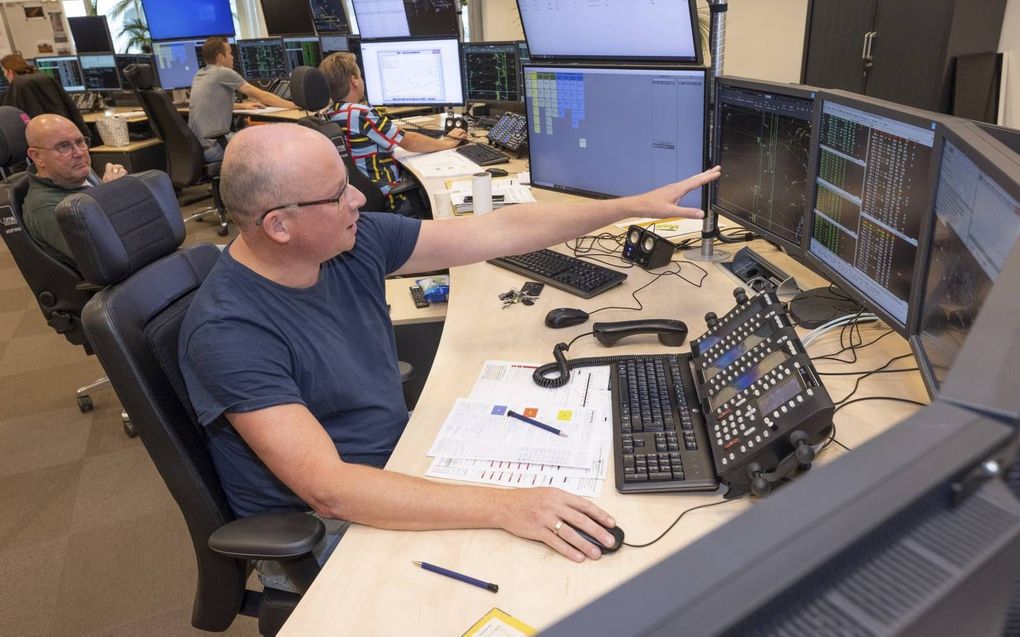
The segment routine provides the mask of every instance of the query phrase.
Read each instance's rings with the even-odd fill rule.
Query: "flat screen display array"
[[[457,8],[460,0],[353,0],[353,6],[359,29],[360,35],[363,39],[455,36],[459,35]]]
[[[152,40],[180,40],[192,38],[198,39],[213,36],[233,36],[235,32],[229,0],[141,0]]]
[[[525,65],[525,106],[528,119],[531,180],[535,186],[583,194],[621,196],[639,193],[689,176],[704,170],[705,72],[701,70],[658,68],[618,68],[537,66]],[[685,195],[681,205],[699,208],[704,206],[701,190]]]
[[[263,38],[263,39],[238,40],[238,54],[242,75],[249,80],[269,80],[287,77],[289,72],[284,46],[281,38]]]
[[[200,67],[198,52],[201,48],[203,40],[182,40],[178,41],[153,42],[153,55],[160,84],[166,90],[190,87],[196,74]]]
[[[81,67],[76,56],[53,56],[36,58],[35,65],[38,71],[50,76],[60,84],[67,92],[80,92],[85,90],[84,80]]]
[[[1014,179],[991,173],[989,162],[994,161],[999,168],[1007,169],[1009,162],[997,157],[993,160],[981,158],[967,140],[972,134],[959,141],[952,136],[946,136],[942,149],[935,187],[934,214],[927,263],[922,265],[924,277],[917,329],[919,364],[925,371],[933,394],[945,379],[975,319],[1020,235],[1020,180],[1020,161],[1012,162]]]
[[[465,96],[468,101],[519,101],[521,97],[519,85],[520,79],[520,68],[517,43],[513,42],[501,43],[486,43],[464,43],[462,47],[464,76],[466,89]]]
[[[461,74],[459,41],[451,37],[450,39],[387,41],[361,41],[361,49],[365,83],[369,103],[375,105],[462,105],[464,101]]]
[[[518,8],[532,59],[563,57],[571,58],[666,59],[678,62],[698,62],[695,13],[690,0],[588,0],[578,1],[548,0],[518,0]]]
[[[312,12],[311,8],[307,0],[260,0],[268,35],[273,36],[315,34]]]
[[[935,122],[919,125],[916,117],[883,115],[883,110],[869,109],[854,102],[842,103],[836,98],[824,97],[821,107],[818,153],[809,255],[826,267],[842,287],[859,295],[892,326],[902,333],[906,326],[912,278],[920,233],[928,215],[929,175]]]
[[[309,0],[312,13],[315,32],[319,34],[350,34],[351,29],[347,15],[341,0]]]
[[[299,66],[306,66],[317,67],[321,61],[323,56],[320,46],[320,41],[318,37],[310,36],[311,37],[293,38],[284,38],[283,42],[289,66],[291,70]]]
[[[77,54],[106,53],[114,53],[114,46],[109,29],[106,16],[81,16],[67,18]]]
[[[80,55],[79,58],[85,89],[92,91],[116,91],[122,89],[114,54],[99,55]]]
[[[803,92],[763,84],[757,87],[752,83],[729,83],[721,77],[716,83],[718,115],[716,119],[714,163],[721,165],[724,170],[716,185],[714,207],[719,213],[759,232],[766,238],[796,251],[802,250],[805,236],[803,225],[807,208],[808,179],[814,100]]]

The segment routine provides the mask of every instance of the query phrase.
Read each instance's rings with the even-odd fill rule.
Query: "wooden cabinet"
[[[820,0],[809,0],[802,72],[803,83],[825,88],[839,88],[929,110],[949,112],[951,107],[955,56],[994,52],[999,42],[1006,0]]]

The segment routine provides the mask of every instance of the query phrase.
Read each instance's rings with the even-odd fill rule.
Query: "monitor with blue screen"
[[[191,39],[175,41],[154,42],[152,46],[156,70],[161,87],[166,90],[190,87],[194,77],[200,67],[197,51],[201,48],[202,40]]]
[[[525,65],[525,105],[528,122],[531,181],[535,186],[579,194],[602,196],[622,196],[640,193],[703,171],[705,156],[706,71],[702,68],[579,66],[551,66]],[[683,198],[681,205],[704,209],[703,190],[695,190]]]
[[[206,38],[212,36],[233,36],[235,32],[231,8],[229,0],[141,0],[152,41]]]

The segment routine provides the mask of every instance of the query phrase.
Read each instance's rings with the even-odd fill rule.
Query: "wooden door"
[[[877,0],[813,0],[809,2],[802,79],[803,83],[823,88],[837,88],[862,93],[865,89],[865,68],[862,55],[865,34],[873,30]]]

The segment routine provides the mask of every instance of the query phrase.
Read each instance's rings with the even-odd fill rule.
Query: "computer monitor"
[[[546,0],[517,0],[518,7],[525,36],[533,60],[561,58],[591,59],[658,60],[701,64],[702,59],[695,2],[691,0],[600,0],[596,2],[550,2]]]
[[[200,50],[202,40],[190,39],[188,40],[153,42],[153,55],[160,84],[163,89],[170,90],[190,87],[200,66],[196,49]]]
[[[306,0],[260,0],[267,30],[269,36],[280,36],[314,34],[315,30],[311,8]]]
[[[820,91],[812,148],[809,224],[810,237],[806,257],[808,262],[900,334],[906,334],[911,284],[919,253],[919,240],[927,229],[930,212],[930,170],[935,127],[940,118],[936,114],[840,91]]]
[[[323,57],[335,52],[347,52],[349,49],[348,36],[344,35],[324,35],[320,37],[320,47]]]
[[[111,53],[115,51],[106,16],[101,14],[100,16],[86,16],[68,17],[67,19],[77,54]]]
[[[809,178],[808,173],[816,89],[807,87],[719,76],[715,82],[715,108],[712,163],[722,165],[722,175],[712,187],[712,207],[719,214],[751,229],[795,255],[803,254],[807,237],[804,228]]]
[[[518,47],[516,42],[480,42],[480,43],[462,43],[463,69],[465,84],[465,97],[468,102],[477,101],[508,101],[512,102],[521,100],[520,81],[520,66],[518,56]]]
[[[84,82],[85,89],[92,91],[117,91],[121,89],[121,83],[114,55],[109,53],[104,55],[80,55],[79,60]]]
[[[217,36],[231,36],[235,35],[232,13],[229,0],[141,0],[152,41],[195,39]]]
[[[817,467],[694,542],[662,560],[542,632],[545,637],[597,635],[1001,635],[1020,562],[1020,502],[1001,477],[988,478],[974,469],[993,459],[1001,468],[1016,429],[979,414],[937,401],[867,443],[823,466]],[[1014,374],[1013,393],[1020,390]]]
[[[972,123],[960,120],[945,123],[937,127],[934,146],[935,170],[932,224],[922,241],[923,259],[919,262],[913,285],[910,341],[929,394],[935,395],[957,356],[987,296],[1020,236],[1020,157]]]
[[[282,38],[260,38],[260,39],[237,40],[241,74],[248,80],[268,80],[289,77],[289,70]]]
[[[312,13],[315,32],[321,34],[351,34],[351,28],[342,0],[309,0]]]
[[[705,160],[706,74],[705,68],[580,66],[543,66],[525,65],[525,107],[528,119],[531,182],[534,186],[584,195],[619,196],[637,194],[702,172]],[[682,198],[682,205],[704,209],[704,194],[700,188]]]
[[[50,76],[60,84],[67,92],[81,92],[85,90],[83,75],[77,56],[48,56],[35,58],[35,65],[38,71]]]
[[[459,36],[457,9],[459,2],[455,0],[352,0],[353,7],[361,37],[366,40],[383,38],[434,37]]]
[[[289,67],[292,70],[299,66],[305,66],[318,67],[323,57],[322,50],[320,46],[320,39],[316,36],[308,36],[306,37],[284,38],[283,42]]]
[[[113,57],[117,70],[118,76],[124,90],[130,90],[130,83],[124,75],[124,69],[131,64],[147,64],[155,68],[154,56],[150,55],[118,54]],[[157,77],[157,86],[159,86],[158,81]]]
[[[377,41],[362,40],[361,47],[365,84],[369,103],[375,105],[420,105],[439,106],[464,104],[461,74],[459,42],[456,38],[440,39],[412,39]]]
[[[234,61],[232,69],[241,74],[241,69],[238,50],[236,42],[233,37],[226,37],[227,42],[230,47]],[[196,59],[197,57],[199,68],[205,68],[207,65],[202,51],[206,40],[194,40]]]

